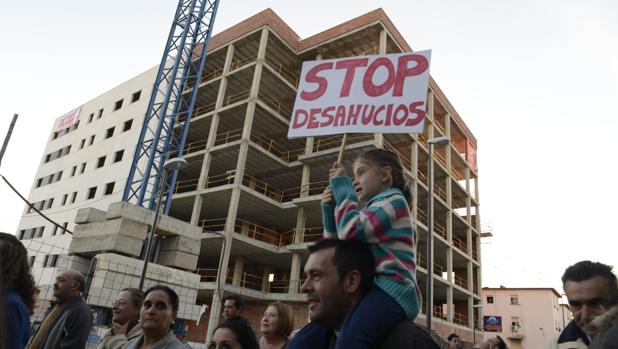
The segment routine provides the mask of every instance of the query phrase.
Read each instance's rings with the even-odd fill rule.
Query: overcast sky
[[[483,242],[483,286],[532,287],[561,287],[559,279],[565,267],[581,259],[593,259],[618,266],[618,254],[613,246],[618,230],[612,219],[618,205],[617,166],[618,138],[618,1],[599,1],[503,1],[457,0],[435,1],[302,1],[221,0],[214,34],[270,6],[299,35],[305,38],[381,6],[414,50],[432,49],[431,73],[478,140],[478,155],[482,222],[493,227],[494,237]],[[13,1],[0,5],[0,125],[0,139],[3,139],[14,112],[21,115],[0,169],[25,195],[29,192],[54,119],[159,63],[177,2],[172,0],[36,1]],[[0,181],[0,231],[15,232],[24,204]]]

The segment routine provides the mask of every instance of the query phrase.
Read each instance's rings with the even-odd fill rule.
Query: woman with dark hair
[[[124,288],[118,295],[112,306],[113,315],[111,328],[104,334],[97,345],[97,349],[119,349],[130,340],[137,337],[142,334],[141,327],[139,323],[140,312],[144,299],[144,294],[141,290],[134,288]]]
[[[190,347],[182,343],[176,338],[171,329],[176,318],[179,305],[179,299],[177,294],[169,287],[162,285],[156,285],[145,291],[145,299],[140,312],[140,324],[142,328],[143,334],[127,343],[122,349],[184,349]]]
[[[2,297],[3,318],[0,322],[0,324],[4,323],[2,331],[5,331],[5,335],[1,337],[2,344],[7,348],[13,349],[24,348],[30,336],[30,315],[34,313],[34,309],[36,301],[37,289],[33,278],[30,272],[30,267],[28,263],[27,252],[22,243],[13,235],[5,233],[0,233],[0,293]]]
[[[231,318],[226,320],[215,329],[212,339],[207,349],[258,349],[259,347],[255,333],[246,320],[242,318],[237,317],[235,318]]]

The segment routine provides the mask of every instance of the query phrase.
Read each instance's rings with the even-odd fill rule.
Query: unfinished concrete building
[[[307,257],[306,245],[322,237],[319,196],[328,183],[328,169],[336,158],[342,135],[288,140],[286,136],[296,94],[302,61],[363,55],[404,52],[412,50],[382,10],[374,11],[302,40],[272,10],[266,10],[232,27],[213,37],[184,151],[189,167],[180,172],[172,204],[171,215],[203,228],[204,233],[197,270],[202,279],[197,302],[210,304],[209,321],[201,322],[199,328],[190,325],[189,337],[193,342],[203,339],[219,320],[221,305],[215,281],[218,276],[222,281],[222,294],[235,293],[247,298],[249,305],[245,314],[255,325],[269,301],[282,300],[294,304],[298,314],[306,314],[304,298],[299,289],[303,279],[302,266]],[[472,306],[480,301],[479,214],[478,181],[475,156],[476,140],[435,82],[431,79],[428,100],[428,114],[424,135],[394,134],[355,134],[348,137],[345,159],[348,165],[358,152],[374,147],[391,149],[399,155],[411,183],[414,197],[412,207],[418,235],[419,279],[421,289],[425,290],[426,276],[425,248],[427,239],[427,139],[439,136],[449,136],[450,145],[435,148],[434,265],[434,304],[422,309],[431,309],[435,317],[434,328],[442,334],[458,332],[466,339],[471,340],[473,323],[478,321],[477,309]],[[306,316],[297,317],[297,325],[305,323]],[[425,323],[422,314],[418,322]]]

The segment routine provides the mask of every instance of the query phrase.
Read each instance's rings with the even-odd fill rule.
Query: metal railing
[[[467,289],[467,280],[460,276],[456,275],[454,277],[454,283],[459,286],[465,289]]]
[[[186,144],[183,150],[183,154],[188,154],[206,149],[208,139],[204,139],[196,141]]]
[[[273,139],[258,133],[253,129],[251,132],[250,138],[253,142],[257,144],[272,154],[285,161],[291,162],[297,160],[299,156],[303,154],[305,150],[304,148],[293,150],[285,150],[283,146],[279,144]]]
[[[453,243],[453,245],[459,249],[461,251],[465,253],[467,253],[468,249],[467,248],[467,244],[461,239],[455,236],[452,237]]]
[[[405,169],[411,169],[412,165],[411,156],[410,158],[410,153],[406,154],[404,154],[401,152],[385,139],[384,140],[384,147],[389,150],[396,154],[399,160]]]
[[[253,56],[252,56],[244,58],[237,58],[232,60],[230,67],[230,71],[232,71],[240,67],[252,62],[256,61],[257,57],[257,55]]]
[[[271,55],[266,55],[266,62],[273,68],[278,72],[278,74],[284,78],[294,86],[297,86],[299,78],[299,74],[296,74],[291,71],[285,67],[282,63],[275,62]]]
[[[258,97],[265,103],[272,108],[279,114],[283,117],[289,120],[291,119],[292,111],[291,107],[287,105],[282,102],[276,97],[269,94],[261,89],[260,89],[258,93]]]

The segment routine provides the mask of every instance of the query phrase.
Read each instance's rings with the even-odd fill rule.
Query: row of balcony
[[[316,242],[322,238],[323,227],[313,227],[295,228],[285,231],[278,231],[244,219],[237,219],[232,230],[237,233],[248,237],[252,239],[268,243],[278,247],[294,244],[296,236],[298,243]],[[218,232],[226,230],[226,218],[218,218],[214,219],[206,219],[199,222],[198,225],[201,226],[204,233],[213,232]]]
[[[274,273],[267,277],[262,276],[243,271],[240,276],[238,286],[249,289],[260,291],[266,293],[289,293],[290,278],[276,278]],[[216,282],[218,268],[198,268],[196,272],[200,277],[200,282]],[[225,284],[233,285],[234,275],[234,268],[228,268]],[[298,288],[295,292],[300,293],[300,289],[304,280],[294,280],[298,282]]]
[[[320,181],[308,183],[294,188],[282,189],[276,187],[264,181],[247,174],[242,177],[241,183],[248,188],[273,200],[279,203],[289,202],[300,197],[316,195],[320,194],[328,185],[328,181]],[[236,170],[231,170],[224,173],[206,177],[203,189],[208,189],[233,184],[237,176]],[[177,181],[174,192],[175,194],[180,193],[191,192],[198,189],[198,179],[188,179],[190,180]]]

